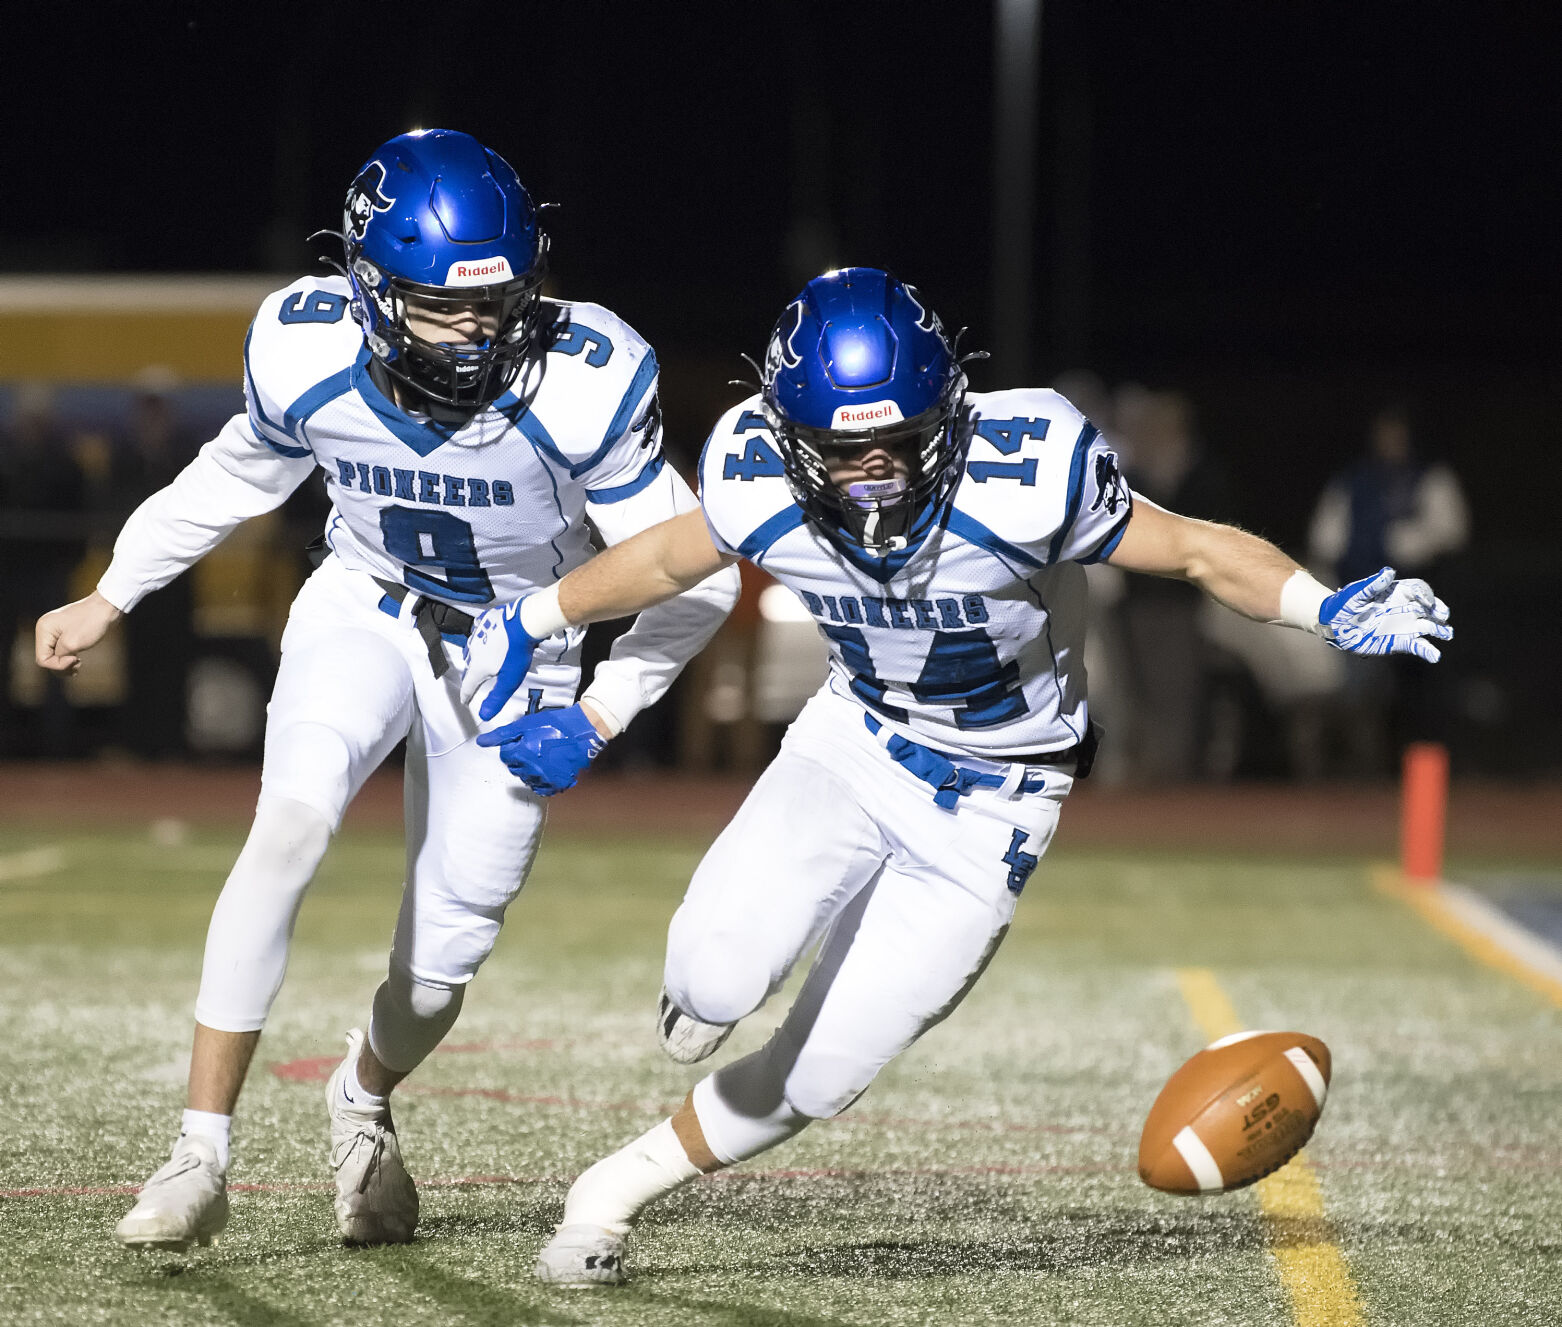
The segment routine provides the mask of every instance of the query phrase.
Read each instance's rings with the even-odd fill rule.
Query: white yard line
[[[63,849],[55,844],[8,854],[0,855],[0,886],[49,875],[62,870],[68,861]]]
[[[1562,1007],[1562,953],[1544,938],[1514,922],[1493,905],[1474,892],[1442,880],[1431,885],[1407,882],[1395,867],[1383,865],[1372,871],[1376,888],[1410,905],[1431,925],[1453,939],[1475,958],[1505,973]]]
[[[1514,921],[1507,914],[1478,894],[1461,886],[1444,881],[1439,888],[1443,903],[1452,914],[1484,933],[1519,961],[1562,985],[1562,951],[1543,937]]]

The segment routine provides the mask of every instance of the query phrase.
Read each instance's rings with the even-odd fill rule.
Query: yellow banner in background
[[[70,276],[0,276],[0,380],[116,384],[127,384],[151,363],[168,367],[184,382],[238,384],[241,380],[244,337],[261,299],[287,282],[287,277],[149,276]]]

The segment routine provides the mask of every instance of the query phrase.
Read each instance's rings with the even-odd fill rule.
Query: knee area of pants
[[[676,973],[669,973],[668,991],[675,1003],[686,1012],[703,1021],[720,1024],[736,1022],[754,1011],[769,994],[769,972],[737,942],[722,938],[711,938],[696,946]]]
[[[290,798],[263,796],[257,807],[255,826],[251,836],[256,848],[280,857],[323,852],[332,835],[332,826],[323,814],[313,806]]]
[[[328,807],[344,809],[354,764],[354,753],[342,735],[324,723],[302,720],[289,723],[281,729],[268,732],[263,783],[279,790],[273,800],[296,800],[324,811]]]

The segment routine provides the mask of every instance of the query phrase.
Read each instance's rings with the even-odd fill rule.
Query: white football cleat
[[[355,1108],[343,1091],[348,1068],[358,1059],[365,1034],[359,1028],[347,1033],[348,1055],[327,1081],[326,1096],[331,1132],[330,1161],[335,1173],[336,1193],[334,1208],[338,1230],[347,1243],[374,1245],[412,1242],[420,1205],[415,1184],[405,1167],[389,1107]]]
[[[714,1024],[702,1022],[679,1008],[663,989],[659,996],[656,1023],[657,1038],[662,1049],[670,1058],[680,1063],[691,1064],[705,1059],[720,1047],[732,1032],[736,1024]]]
[[[626,1239],[598,1225],[562,1225],[539,1254],[533,1270],[534,1277],[539,1281],[566,1288],[585,1288],[620,1285],[628,1279],[625,1264]]]
[[[225,1174],[213,1143],[198,1134],[181,1135],[172,1149],[171,1160],[147,1179],[132,1210],[116,1224],[115,1236],[122,1245],[137,1250],[186,1251],[193,1244],[208,1246],[226,1224],[229,1213]]]

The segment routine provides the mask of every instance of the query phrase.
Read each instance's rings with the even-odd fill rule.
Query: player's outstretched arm
[[[47,612],[37,620],[35,632],[35,660],[41,667],[54,671],[77,672],[80,667],[82,654],[99,643],[111,625],[124,614],[95,590],[86,597]]]
[[[486,721],[496,715],[524,680],[537,644],[566,627],[631,615],[689,589],[738,559],[716,548],[701,510],[696,509],[663,522],[609,548],[550,587],[480,616],[469,638],[461,694],[467,703],[490,677],[495,683],[479,708],[479,717]]]
[[[1345,651],[1362,654],[1409,653],[1433,663],[1441,656],[1433,641],[1452,639],[1448,608],[1423,580],[1397,579],[1391,567],[1331,592],[1273,544],[1240,529],[1172,514],[1138,495],[1125,533],[1107,560],[1122,569],[1189,580],[1221,603],[1251,618],[1312,631]]]

